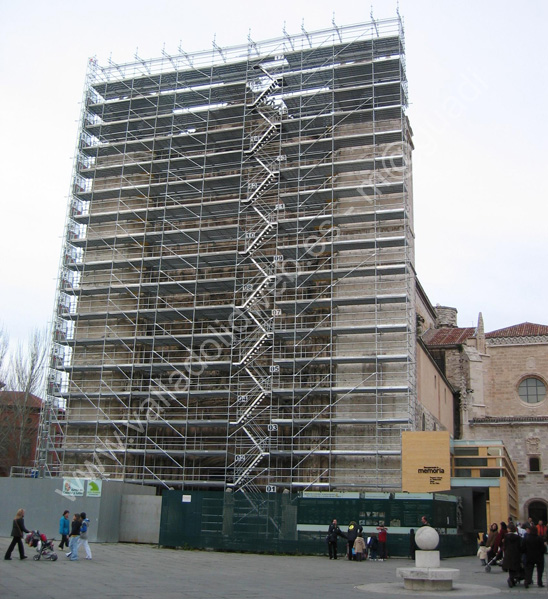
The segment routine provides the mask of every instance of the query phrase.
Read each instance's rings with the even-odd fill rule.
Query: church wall
[[[420,345],[417,347],[417,365],[418,375],[417,379],[418,399],[420,404],[434,417],[437,428],[441,427],[447,430],[452,434],[454,430],[453,415],[454,411],[453,402],[453,394],[451,389],[433,362]],[[432,430],[428,426],[426,430]]]

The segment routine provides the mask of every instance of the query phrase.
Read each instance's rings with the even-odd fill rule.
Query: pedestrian
[[[521,559],[522,553],[522,540],[517,532],[517,528],[513,522],[507,528],[507,532],[504,536],[502,545],[503,553],[502,567],[509,575],[507,581],[509,587],[512,588],[522,577],[522,563]]]
[[[75,513],[71,524],[71,528],[69,546],[69,551],[66,555],[72,561],[78,561],[78,552],[80,541],[80,532],[81,522],[79,513]]]
[[[489,531],[487,536],[486,545],[489,551],[492,547],[498,534],[498,524],[496,523],[492,523],[489,529]],[[491,555],[488,559],[492,559]]]
[[[88,533],[90,521],[87,517],[85,511],[80,514],[81,523],[80,532],[80,545],[84,548],[86,555],[86,559],[91,560],[92,556],[88,541]]]
[[[68,548],[69,544],[69,538],[70,529],[69,514],[70,514],[69,510],[65,510],[60,520],[59,527],[59,533],[61,536],[61,541],[59,545],[59,549],[63,549],[64,547]]]
[[[333,519],[329,527],[327,536],[326,540],[328,545],[329,559],[337,559],[337,546],[338,536],[344,536],[338,525],[337,520]]]
[[[19,554],[21,560],[27,559],[27,556],[25,555],[23,541],[22,542],[23,533],[29,533],[30,531],[26,529],[24,522],[25,511],[21,507],[17,512],[13,522],[11,534],[12,540],[5,555],[5,560],[11,560],[11,554],[16,545],[18,546]]]
[[[429,522],[427,518],[427,516],[423,515],[421,518],[421,526],[430,526]]]
[[[357,535],[357,536],[354,542],[354,547],[356,560],[360,562],[364,560],[366,548],[365,542],[363,538],[361,530]]]
[[[487,559],[488,549],[485,543],[485,541],[481,541],[479,546],[477,554],[477,556],[480,560],[482,566],[486,566],[487,564]]]
[[[383,524],[377,527],[377,529],[379,531],[378,538],[378,552],[380,561],[384,561],[388,557],[387,548],[387,534],[388,530]]]
[[[529,529],[528,533],[523,540],[523,546],[525,557],[525,580],[524,585],[527,589],[532,583],[533,572],[536,565],[537,571],[537,587],[543,587],[544,557],[545,546],[543,537],[539,536],[537,527],[533,525]]]
[[[409,542],[409,555],[410,559],[415,560],[417,546],[415,540],[415,532],[413,528],[410,529]]]
[[[538,536],[544,539],[546,537],[547,529],[546,525],[544,524],[543,520],[539,520],[537,526],[537,532]]]
[[[373,561],[377,561],[378,541],[377,537],[374,533],[368,538],[367,543],[368,553],[369,559]]]
[[[500,557],[503,547],[503,540],[505,536],[508,532],[507,524],[505,522],[501,522],[500,527],[496,536],[490,548],[488,553],[489,561],[491,561],[495,556]],[[517,527],[516,530],[517,533]]]
[[[349,525],[346,538],[347,538],[347,558],[352,561],[353,557],[353,553],[354,543],[358,535],[358,533],[362,533],[363,529],[361,525],[358,525],[355,521],[351,521]]]

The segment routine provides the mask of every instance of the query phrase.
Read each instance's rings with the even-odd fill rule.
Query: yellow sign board
[[[450,459],[450,436],[448,431],[403,431],[402,436],[402,491],[414,493],[437,492],[451,489],[450,470],[451,466]]]

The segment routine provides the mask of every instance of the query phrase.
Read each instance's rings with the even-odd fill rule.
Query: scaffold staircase
[[[233,318],[233,348],[232,355],[233,379],[236,383],[230,406],[230,444],[233,449],[233,461],[230,468],[229,488],[246,494],[251,508],[260,512],[259,490],[266,484],[260,479],[267,469],[264,463],[269,457],[270,436],[274,427],[270,426],[273,364],[272,350],[273,340],[273,301],[276,278],[276,256],[275,252],[279,198],[277,184],[280,173],[280,154],[281,114],[271,96],[280,88],[281,78],[272,75],[261,65],[257,65],[251,85],[251,100],[246,107],[246,116],[249,126],[244,152],[247,169],[243,185],[240,214],[240,245],[237,268],[237,297]],[[267,484],[267,490],[276,490]]]

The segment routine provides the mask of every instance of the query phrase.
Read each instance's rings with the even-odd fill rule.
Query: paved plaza
[[[324,597],[332,599],[360,599],[421,597],[425,594],[404,590],[402,581],[396,577],[396,568],[413,565],[408,559],[391,559],[384,562],[351,562],[340,558],[336,561],[317,556],[279,556],[201,551],[172,550],[146,545],[92,543],[93,559],[69,562],[62,551],[57,562],[28,560],[20,561],[16,549],[10,561],[0,560],[0,597],[8,599],[35,597],[42,599],[86,598],[189,599],[315,599]],[[427,593],[427,597],[494,597],[501,594],[547,597],[547,589],[533,586],[526,590],[521,585],[509,590],[506,581],[507,575],[497,567],[487,574],[476,557],[444,559],[441,566],[461,569],[461,575],[453,591],[442,593]],[[0,544],[3,554],[11,539],[1,538]],[[27,554],[32,558],[34,550],[26,547]]]

